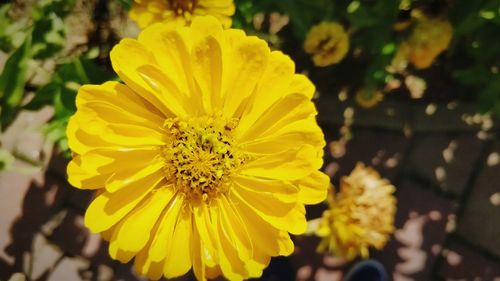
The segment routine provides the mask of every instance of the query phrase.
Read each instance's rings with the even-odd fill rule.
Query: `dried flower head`
[[[323,214],[316,232],[322,239],[318,247],[318,251],[323,252],[327,251],[337,256],[350,259],[360,256],[364,258],[369,256],[368,247],[379,249],[384,247],[394,229],[394,217],[396,209],[396,200],[393,195],[395,188],[388,180],[384,179],[373,169],[362,164],[358,163],[350,175],[341,178],[340,190],[339,194],[330,194],[329,203],[330,207]]]

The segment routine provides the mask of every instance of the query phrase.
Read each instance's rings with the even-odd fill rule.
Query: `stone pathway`
[[[500,142],[496,138],[499,128],[493,121],[473,114],[475,108],[468,105],[444,105],[438,106],[387,101],[372,110],[359,109],[349,102],[339,102],[335,96],[320,97],[318,104],[319,118],[329,143],[324,170],[331,175],[333,184],[337,184],[341,176],[349,173],[358,161],[371,165],[397,186],[398,209],[396,220],[396,231],[384,251],[372,251],[372,257],[382,262],[395,281],[418,280],[483,280],[500,281]],[[92,196],[91,192],[70,188],[65,179],[66,160],[56,156],[51,159],[48,170],[20,174],[21,162],[15,171],[0,174],[0,280],[8,280],[13,273],[22,272],[31,280],[146,280],[133,275],[130,264],[124,265],[110,259],[107,253],[107,244],[83,227],[83,214]],[[343,274],[354,264],[330,256],[318,254],[314,251],[319,239],[313,237],[295,237],[296,251],[291,257],[274,259],[261,280],[342,280]],[[24,130],[1,140],[15,146],[20,144],[20,138],[34,140],[26,141],[37,162],[41,152],[50,153],[36,129]],[[31,127],[41,124],[32,121],[50,117],[50,113],[44,111],[21,116],[20,125],[30,121]],[[343,145],[337,142],[341,137],[338,129],[347,123],[353,137]],[[327,205],[319,205],[308,208],[308,218],[318,218]],[[194,280],[191,273],[180,280]]]

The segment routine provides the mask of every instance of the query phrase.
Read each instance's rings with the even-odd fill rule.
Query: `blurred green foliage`
[[[500,20],[500,1],[485,1],[471,1],[457,5],[450,11],[450,17],[455,28],[454,37],[454,45],[448,58],[453,77],[461,84],[465,86],[472,86],[478,91],[480,108],[481,112],[486,112],[491,111],[500,115]]]
[[[267,14],[278,12],[290,17],[289,29],[295,38],[295,43],[300,47],[311,27],[323,21],[336,21],[344,25],[350,35],[351,51],[345,59],[349,63],[341,63],[330,68],[338,69],[337,73],[350,73],[354,76],[361,76],[360,83],[353,87],[364,88],[362,92],[366,99],[370,99],[392,79],[400,74],[390,71],[389,67],[400,45],[411,33],[415,24],[411,15],[420,13],[430,19],[435,18],[448,19],[453,26],[454,31],[451,46],[434,61],[433,67],[444,71],[443,77],[452,76],[457,92],[453,97],[479,100],[480,112],[492,112],[500,115],[500,84],[499,80],[500,52],[500,1],[482,0],[473,1],[457,0],[388,0],[384,1],[362,0],[341,0],[337,1],[321,0],[284,0],[280,1],[250,0],[236,0],[237,10],[234,20],[233,26],[255,32],[253,20],[257,14]],[[410,66],[404,71],[404,76],[412,75],[425,76],[433,70],[417,69]],[[307,68],[315,68],[310,63]],[[351,84],[352,80],[343,82]],[[396,28],[397,24],[404,27]]]

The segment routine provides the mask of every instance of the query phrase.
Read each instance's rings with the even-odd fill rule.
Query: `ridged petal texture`
[[[77,188],[97,190],[96,195],[85,213],[85,226],[110,241],[109,252],[112,258],[126,263],[135,258],[135,271],[152,279],[179,277],[192,269],[197,279],[203,280],[221,275],[231,280],[240,280],[260,276],[272,256],[290,255],[294,248],[289,234],[302,234],[306,229],[305,204],[317,204],[326,198],[330,178],[318,170],[322,164],[324,142],[323,135],[315,120],[316,110],[311,100],[315,88],[305,76],[295,73],[293,60],[279,51],[271,51],[264,41],[238,30],[225,30],[217,19],[209,17],[195,17],[190,27],[176,27],[166,24],[154,24],[143,31],[137,40],[124,38],[111,52],[112,66],[123,82],[107,82],[101,85],[85,85],[80,88],[76,99],[77,111],[71,118],[67,130],[68,141],[74,156],[67,169],[69,182]]]

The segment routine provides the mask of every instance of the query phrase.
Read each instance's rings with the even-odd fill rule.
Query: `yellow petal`
[[[223,196],[218,202],[219,203],[218,214],[214,216],[214,224],[217,228],[219,240],[218,246],[219,250],[219,260],[221,269],[225,277],[231,280],[243,280],[243,277],[248,275],[243,258],[247,259],[253,254],[249,251],[248,246],[249,242],[240,240],[242,238],[250,239],[247,237],[238,237],[234,231],[234,230],[243,227],[239,223],[230,206]]]
[[[155,125],[161,127],[163,124],[164,116],[152,105],[134,92],[127,86],[114,81],[110,81],[100,85],[85,85],[79,88],[76,99],[76,103],[78,110],[86,109],[93,110],[100,115],[101,119],[112,118],[120,118],[127,117],[127,122],[133,122],[154,128]],[[103,108],[104,114],[93,108]],[[109,114],[110,111],[116,114]]]
[[[305,211],[300,210],[299,206],[296,202],[286,203],[282,202],[271,194],[267,193],[253,191],[241,185],[236,184],[232,192],[238,200],[238,204],[246,205],[251,210],[275,227],[296,234],[300,234],[304,232],[307,226],[305,218]]]
[[[158,64],[159,69],[163,70],[168,77],[175,83],[177,88],[187,97],[192,97],[192,95],[197,94],[193,77],[192,64],[190,60],[190,45],[189,38],[192,32],[189,28],[183,29],[183,35],[164,24],[158,24],[150,27],[141,32],[138,39],[144,46],[151,46],[155,50],[152,54]]]
[[[198,32],[199,33],[208,36],[213,36],[217,37],[221,36],[221,35],[223,31],[221,24],[217,19],[213,17],[208,16],[206,17],[195,17],[192,22],[191,25],[191,29]],[[199,4],[202,5],[206,0],[204,1],[200,1]],[[219,0],[215,1],[213,2],[222,2]],[[217,3],[212,4],[213,5]],[[228,5],[223,5],[226,6]]]
[[[294,249],[294,245],[292,240],[291,240],[289,235],[287,232],[283,231],[281,231],[277,240],[279,248],[279,254],[282,255],[287,256],[293,253]]]
[[[152,91],[159,97],[173,115],[180,117],[185,117],[190,107],[187,101],[187,94],[182,92],[182,91],[172,79],[157,67],[153,65],[144,65],[138,67],[136,71],[147,84]]]
[[[123,263],[126,263],[130,261],[130,260],[138,253],[134,252],[125,251],[119,247],[119,243],[117,241],[118,234],[121,227],[124,224],[125,220],[123,220],[105,232],[107,232],[111,231],[111,236],[109,240],[110,241],[108,250],[110,257]]]
[[[160,220],[160,223],[156,235],[153,237],[151,247],[149,251],[149,255],[152,261],[158,262],[164,260],[167,255],[173,250],[172,239],[174,232],[175,226],[179,216],[184,202],[181,196],[175,195],[168,205],[166,209],[164,210],[164,214]]]
[[[267,221],[253,210],[246,204],[235,204],[242,219],[245,224],[251,226],[259,226],[257,227],[248,227],[247,230],[252,240],[255,259],[262,261],[264,265],[266,261],[266,256],[272,256],[283,255],[286,253],[291,254],[284,250],[289,248],[281,247],[288,242],[280,240],[286,240],[282,236],[281,231]],[[240,202],[241,200],[232,192],[228,197],[231,202]],[[294,244],[291,241],[288,243],[292,243],[292,249]],[[290,240],[289,236],[288,240]]]
[[[110,176],[110,174],[106,174],[91,172],[86,171],[81,168],[81,157],[78,155],[73,158],[69,163],[67,167],[68,180],[71,185],[78,188],[83,189],[98,189],[103,187],[106,181]]]
[[[241,146],[247,153],[258,154],[271,154],[280,152],[290,150],[302,145],[311,145],[320,149],[324,147],[325,143],[323,133],[317,124],[315,118],[309,118],[294,122],[285,126],[278,130],[269,132],[270,133],[261,137],[242,142]]]
[[[187,212],[183,211],[179,216],[176,224],[171,243],[173,247],[168,252],[165,260],[164,271],[165,277],[172,278],[183,275],[192,267],[190,246],[192,227],[191,215]]]
[[[305,96],[309,99],[313,98],[315,91],[315,87],[313,83],[305,75],[301,74],[295,74],[293,77],[288,89],[287,92],[291,94],[301,94]]]
[[[280,129],[285,126],[299,120],[306,119],[316,115],[317,113],[313,103],[309,99],[302,95],[298,94],[291,94],[277,101],[272,105],[252,124],[242,124],[238,126],[235,132],[235,136],[239,139],[254,139],[269,133]]]
[[[157,171],[156,173],[149,175],[138,181],[133,185],[128,186],[114,193],[104,192],[96,197],[91,203],[88,208],[85,215],[85,225],[92,231],[96,233],[104,231],[112,226],[122,219],[126,215],[159,183],[163,180],[163,174]]]
[[[205,249],[201,240],[197,227],[192,227],[192,234],[190,243],[191,245],[191,253],[193,268],[193,272],[197,280],[206,280],[207,278],[206,268],[207,268],[205,260],[206,258]],[[213,268],[217,268],[214,265]]]
[[[193,215],[194,225],[197,230],[203,249],[202,254],[203,254],[204,264],[209,267],[213,267],[219,263],[219,258],[217,254],[217,247],[218,235],[216,232],[215,227],[208,208],[205,203],[201,203],[193,207]]]
[[[221,47],[216,39],[212,36],[206,36],[200,41],[196,43],[193,47],[191,56],[193,64],[193,74],[200,89],[201,93],[201,98],[203,102],[204,110],[206,113],[210,114],[222,107],[221,91],[222,69],[222,52]]]
[[[287,94],[286,90],[287,90],[293,78],[295,70],[294,63],[289,57],[278,51],[273,51],[270,54],[267,66],[257,86],[256,91],[248,105],[240,121],[240,126],[247,127],[258,119],[267,108]]]
[[[104,142],[103,146],[120,147],[139,147],[159,145],[165,145],[165,134],[160,131],[162,130],[153,129],[140,125],[129,123],[109,123],[102,119],[98,116],[83,110],[77,112],[70,121],[76,122],[73,126],[77,126],[76,134],[72,134],[81,142],[89,143],[88,142],[100,144],[99,140],[103,140]],[[81,138],[92,138],[97,136],[96,140],[85,140]],[[78,135],[78,133],[83,131],[87,135]]]
[[[80,166],[83,170],[97,174],[102,174],[113,173],[125,170],[129,170],[136,167],[139,169],[154,162],[158,157],[160,153],[158,149],[153,147],[153,148],[123,149],[119,150],[101,149],[95,149],[79,156],[80,160]],[[70,173],[69,175],[70,179],[72,176]]]
[[[149,196],[126,217],[123,225],[119,229],[117,237],[117,241],[120,249],[129,252],[138,252],[146,245],[150,238],[152,230],[161,213],[172,197],[174,195],[169,188],[161,188]]]
[[[96,134],[92,134],[81,129],[85,126],[81,126],[86,122],[80,122],[78,115],[73,115],[69,120],[66,130],[66,135],[68,139],[68,145],[72,152],[79,154],[83,154],[93,149],[98,148],[117,148],[117,145],[103,139],[101,135]]]
[[[134,269],[138,274],[147,276],[149,280],[158,280],[162,277],[163,273],[163,265],[164,265],[163,261],[158,262],[152,261],[148,253],[152,245],[148,244],[144,249],[139,252],[135,258]]]
[[[319,171],[314,171],[308,176],[297,181],[300,189],[299,194],[299,201],[305,204],[317,204],[325,200],[326,198],[330,182],[329,176]]]
[[[206,278],[210,279],[214,279],[222,275],[222,271],[219,265],[214,266],[216,267],[206,267],[205,270],[205,274]]]
[[[106,182],[105,187],[108,192],[115,192],[130,185],[134,185],[137,181],[150,174],[152,174],[164,168],[165,164],[163,160],[159,159],[147,165],[146,165],[141,169],[129,169],[115,172]]]
[[[257,83],[260,79],[263,73],[262,69],[266,66],[270,52],[266,42],[256,37],[249,36],[234,45],[234,53],[231,58],[232,65],[231,69],[227,69],[228,72],[223,81],[223,87],[224,103],[223,110],[224,116],[231,117],[239,117],[245,105],[245,103],[256,88]]]
[[[236,252],[239,257],[244,264],[245,270],[248,271],[248,277],[259,277],[267,264],[268,263],[260,263],[253,260],[256,251],[252,238],[249,234],[248,227],[245,223],[238,210],[232,202],[231,203],[227,197],[222,197],[220,201],[220,221],[226,220],[225,222],[215,224],[219,226],[219,235],[223,235],[220,232],[226,233],[228,239],[233,242],[230,244],[233,245]]]
[[[271,180],[260,178],[251,177],[240,175],[234,177],[234,181],[241,186],[246,189],[273,197],[282,202],[287,203],[294,203],[297,201],[297,197],[299,193],[299,188],[296,186],[288,182],[277,180]]]
[[[132,39],[122,39],[119,44],[114,46],[110,53],[110,56],[113,68],[120,77],[131,89],[157,108],[166,116],[173,116],[172,111],[167,106],[167,101],[163,101],[161,97],[156,94],[150,87],[147,82],[143,79],[137,70],[140,66],[149,65],[156,65],[157,63],[154,56],[144,45],[137,41]]]
[[[308,145],[304,145],[296,150],[292,150],[270,155],[264,156],[250,162],[244,164],[241,169],[241,174],[251,176],[270,179],[285,180],[294,180],[302,178],[310,174],[314,169],[315,162],[318,157],[317,149]]]
[[[159,153],[156,149],[146,148],[148,149],[124,149],[120,150],[98,149],[91,150],[82,155],[75,156],[73,160],[68,164],[67,168],[68,180],[73,186],[84,189],[93,189],[105,187],[106,182],[113,174],[121,171],[134,170],[140,170],[140,166],[147,166],[154,162]]]

